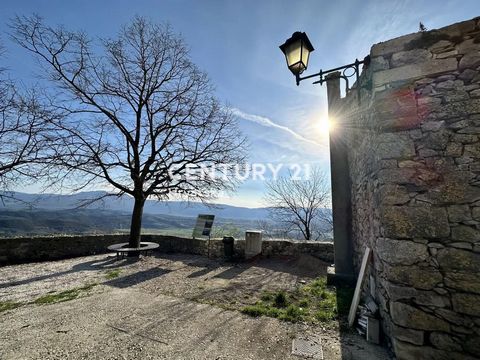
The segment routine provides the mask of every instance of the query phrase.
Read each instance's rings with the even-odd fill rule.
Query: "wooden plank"
[[[361,291],[362,285],[365,277],[366,269],[367,265],[370,260],[371,254],[371,249],[368,247],[366,247],[357,281],[355,290],[350,309],[348,318],[349,326],[352,327],[356,316],[356,311],[360,301]]]

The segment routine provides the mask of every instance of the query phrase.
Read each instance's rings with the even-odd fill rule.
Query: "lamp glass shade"
[[[286,57],[287,65],[291,72],[295,75],[300,75],[304,71],[305,71],[308,65],[309,56],[310,52],[314,50],[306,34],[299,32],[295,32],[290,39],[287,40],[280,48]]]
[[[302,62],[305,66],[305,67],[304,71],[307,68],[308,64],[310,51],[306,46],[302,45]]]

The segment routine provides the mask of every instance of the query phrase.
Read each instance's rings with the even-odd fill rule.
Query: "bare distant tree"
[[[291,238],[291,235],[287,229],[284,225],[270,219],[262,219],[255,222],[255,227],[262,231],[262,237],[272,239],[282,239]]]
[[[234,189],[237,180],[231,175],[235,164],[245,161],[244,138],[239,132],[232,116],[213,96],[213,88],[207,76],[192,63],[185,42],[167,26],[153,24],[138,16],[128,25],[122,28],[115,39],[104,39],[94,43],[85,33],[69,31],[62,27],[53,28],[44,24],[39,16],[15,17],[11,24],[13,38],[20,45],[34,54],[44,67],[56,92],[50,95],[50,107],[59,117],[54,122],[57,132],[55,165],[64,169],[59,180],[73,179],[77,190],[100,183],[115,189],[117,195],[128,194],[135,199],[130,230],[130,246],[137,247],[140,243],[142,214],[145,202],[149,196],[163,201],[174,195],[205,201],[213,198],[222,190]],[[225,165],[220,168],[224,176],[212,176],[210,172],[200,171],[203,166]]]
[[[330,192],[329,183],[325,173],[317,168],[312,169],[309,179],[302,180],[292,180],[292,173],[287,177],[281,177],[277,179],[266,183],[267,191],[265,198],[266,205],[270,207],[270,216],[279,227],[286,233],[300,233],[305,240],[316,240],[332,231],[331,212],[327,210],[330,205]]]
[[[30,178],[39,178],[41,168],[46,161],[47,152],[45,145],[47,139],[45,135],[48,127],[45,122],[45,115],[34,92],[21,95],[17,90],[14,83],[5,75],[5,69],[0,67],[0,190],[8,190],[13,183],[17,184],[21,181]],[[0,45],[0,56],[4,54]],[[1,198],[7,195],[2,191]]]
[[[260,219],[255,222],[255,227],[262,231],[262,237],[265,238],[274,238],[275,232],[274,226],[273,226],[272,222],[265,219]]]

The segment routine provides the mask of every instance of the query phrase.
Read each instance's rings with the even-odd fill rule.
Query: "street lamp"
[[[332,279],[331,274],[327,278],[328,283],[338,280],[354,281],[354,275],[352,258],[353,254],[353,247],[351,241],[351,232],[352,228],[351,219],[351,187],[349,175],[348,150],[349,145],[345,139],[345,131],[329,132],[331,176],[331,188],[334,242],[335,264],[335,275]],[[357,59],[353,63],[331,69],[314,74],[301,77],[302,73],[307,69],[310,54],[314,49],[306,34],[302,32],[296,32],[279,47],[285,56],[289,70],[295,75],[297,87],[301,81],[312,78],[318,78],[312,83],[321,85],[326,81],[344,79],[346,84],[346,95],[350,91],[348,78],[356,76],[357,89],[357,98],[360,106],[359,76],[361,63],[366,69],[370,63],[370,57],[366,56],[361,62]],[[340,89],[335,86],[331,86],[332,99],[328,98],[329,112],[337,113],[338,109],[336,102],[340,96]]]
[[[309,57],[310,52],[315,51],[305,32],[295,32],[285,43],[280,46],[280,48],[285,55],[288,67],[292,73],[296,76],[301,74],[307,68]]]
[[[356,80],[358,83],[359,71],[359,65],[363,64],[365,68],[368,67],[370,63],[370,57],[366,56],[361,62],[357,58],[355,62],[350,64],[324,71],[322,70],[318,73],[303,77],[299,76],[307,69],[310,54],[314,49],[305,32],[294,32],[290,38],[286,40],[284,44],[280,45],[280,48],[286,57],[287,65],[290,70],[295,76],[297,86],[299,85],[300,81],[318,76],[320,78],[312,84],[322,84],[326,81],[334,79],[341,78],[346,81],[346,92],[350,91],[348,78],[356,75]],[[342,70],[338,76],[325,79],[324,75],[339,71]]]

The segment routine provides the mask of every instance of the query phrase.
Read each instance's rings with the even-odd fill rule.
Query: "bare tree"
[[[140,17],[134,18],[132,22],[120,30],[116,38],[93,41],[84,33],[69,31],[62,27],[53,28],[48,26],[37,16],[15,18],[11,24],[13,39],[39,59],[56,91],[50,95],[50,108],[57,116],[52,123],[56,128],[55,164],[63,169],[58,181],[74,181],[76,191],[95,184],[108,184],[118,195],[127,194],[135,198],[130,231],[130,246],[139,247],[143,207],[149,196],[164,201],[173,195],[204,201],[214,198],[221,190],[233,190],[237,182],[232,175],[235,165],[243,162],[245,157],[245,139],[240,133],[232,116],[213,96],[213,88],[207,76],[192,63],[183,39],[173,33],[168,26],[154,24]],[[216,176],[203,168],[216,166],[223,176]]]
[[[255,227],[262,231],[262,238],[277,239],[283,239],[291,237],[288,230],[284,225],[277,222],[271,219],[262,219],[255,222]]]
[[[309,179],[303,180],[291,180],[292,174],[287,177],[281,177],[266,183],[267,189],[265,200],[270,209],[270,216],[286,234],[296,234],[300,233],[305,240],[316,240],[330,232],[332,228],[331,213],[328,208],[330,204],[330,192],[329,183],[325,173],[317,168],[312,169]]]
[[[4,68],[0,68],[0,187],[3,191],[9,189],[12,183],[18,183],[29,178],[38,178],[47,156],[45,144],[47,140],[46,133],[45,113],[38,102],[37,95],[33,92],[22,94],[18,92],[13,82],[6,76]],[[0,46],[0,55],[4,54]],[[0,196],[5,198],[5,191]]]

